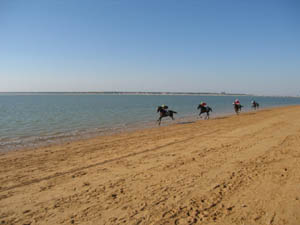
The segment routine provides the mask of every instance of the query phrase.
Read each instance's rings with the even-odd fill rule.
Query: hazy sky
[[[155,91],[234,92],[275,95],[300,95],[300,0],[248,0],[242,1],[218,0],[101,0],[96,1],[82,0],[35,0],[0,0],[0,91]]]

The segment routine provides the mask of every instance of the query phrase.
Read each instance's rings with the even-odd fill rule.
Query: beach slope
[[[300,106],[290,106],[252,112],[226,117],[213,119],[208,121],[200,120],[194,123],[178,124],[106,136],[49,147],[4,153],[0,154],[0,224],[115,224],[185,224],[242,224],[253,225],[279,224],[300,225]]]

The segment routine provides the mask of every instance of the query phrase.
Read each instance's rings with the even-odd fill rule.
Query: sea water
[[[142,127],[157,126],[156,121],[158,117],[156,110],[157,106],[163,104],[168,105],[170,110],[171,109],[179,113],[175,115],[176,120],[171,123],[180,123],[187,121],[199,119],[197,107],[201,101],[207,102],[213,110],[212,116],[234,113],[232,103],[238,97],[244,107],[242,111],[247,111],[251,110],[251,100],[255,99],[260,104],[261,108],[300,104],[300,98],[286,97],[265,97],[243,96],[193,96],[171,95],[127,95],[73,94],[30,94],[4,93],[0,95],[0,151],[35,146],[91,136],[104,134],[117,131],[121,131],[132,128]],[[162,124],[166,124],[170,123],[170,118],[164,118]]]

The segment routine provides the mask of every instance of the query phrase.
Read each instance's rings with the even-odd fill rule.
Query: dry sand
[[[282,108],[269,109],[205,121],[199,121],[188,124],[176,124],[165,127],[147,129],[102,137],[56,146],[5,153],[0,155],[0,224],[156,224],[246,224],[300,225],[300,105]]]

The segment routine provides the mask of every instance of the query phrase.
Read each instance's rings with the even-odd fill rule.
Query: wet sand
[[[147,224],[248,224],[300,225],[300,105],[278,108],[268,109],[231,116],[213,119],[208,121],[200,120],[194,123],[179,124],[111,135],[60,145],[5,153],[0,154],[0,224]]]

